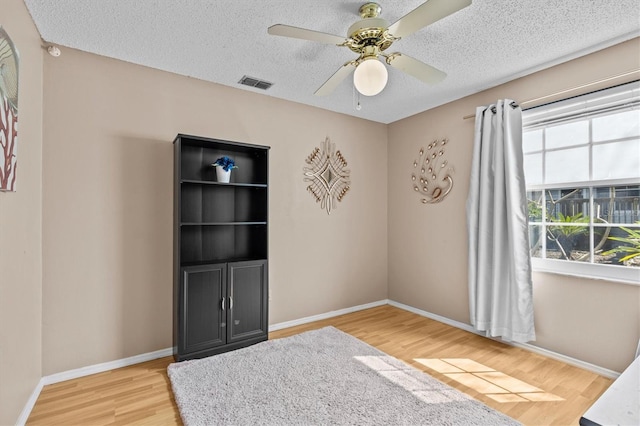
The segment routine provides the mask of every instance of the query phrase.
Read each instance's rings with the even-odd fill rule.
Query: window
[[[554,272],[640,284],[640,82],[635,82],[528,110],[523,113],[523,140],[524,162],[527,191],[531,253],[534,270]]]

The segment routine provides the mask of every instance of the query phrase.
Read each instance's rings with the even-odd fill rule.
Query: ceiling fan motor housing
[[[368,18],[357,22],[350,27],[348,31],[349,39],[346,44],[352,51],[361,54],[365,46],[370,46],[374,45],[378,47],[379,51],[383,51],[389,47],[395,39],[389,35],[387,30],[388,22],[381,18]]]

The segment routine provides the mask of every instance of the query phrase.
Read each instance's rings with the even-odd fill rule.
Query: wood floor
[[[490,340],[391,306],[387,305],[270,333],[270,339],[279,338],[330,325],[350,334],[407,363],[430,374],[440,380],[527,425],[577,425],[580,417],[610,384],[612,380],[549,358]],[[173,361],[170,356],[160,359],[60,383],[45,386],[28,420],[27,425],[129,425],[133,424],[162,425],[181,424],[165,368]],[[425,366],[425,360],[443,360],[457,362],[478,363],[496,371],[500,377],[509,376],[518,384],[523,382],[540,390],[536,395],[550,395],[557,400],[551,401],[497,402],[495,392],[478,387],[466,380],[464,385],[454,374],[441,373]],[[496,395],[518,398],[507,393]]]

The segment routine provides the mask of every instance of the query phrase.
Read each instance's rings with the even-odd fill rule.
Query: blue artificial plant
[[[225,156],[222,157],[217,159],[213,164],[213,166],[217,166],[222,167],[225,171],[229,171],[234,168],[236,168],[239,166],[236,166],[234,160],[229,157]]]

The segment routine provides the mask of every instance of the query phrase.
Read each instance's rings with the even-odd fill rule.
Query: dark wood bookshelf
[[[208,356],[267,340],[268,302],[268,159],[269,147],[180,134],[174,141],[174,357],[177,361]],[[231,157],[238,167],[232,170],[230,183],[218,182],[213,164],[221,156]]]

